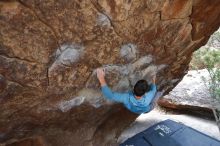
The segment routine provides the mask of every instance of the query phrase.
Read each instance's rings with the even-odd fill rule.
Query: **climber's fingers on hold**
[[[96,71],[98,77],[106,75],[105,74],[105,70],[102,68],[98,68]]]

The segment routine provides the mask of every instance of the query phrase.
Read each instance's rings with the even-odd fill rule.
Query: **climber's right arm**
[[[126,97],[128,96],[127,93],[123,93],[113,92],[111,90],[107,85],[105,79],[105,73],[103,69],[102,68],[98,68],[100,69],[97,69],[97,76],[100,83],[101,84],[101,88],[102,92],[106,98],[117,102],[126,103],[127,101],[125,100],[129,98]]]
[[[95,71],[97,72],[97,77],[101,85],[101,86],[105,86],[106,84],[105,77],[105,73],[103,68],[99,68]]]
[[[101,89],[103,94],[107,99],[122,103],[126,104],[127,103],[128,95],[129,97],[128,93],[124,93],[112,92],[110,88],[106,85],[102,86]]]

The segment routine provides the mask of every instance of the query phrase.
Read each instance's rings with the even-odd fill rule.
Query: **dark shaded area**
[[[188,114],[196,116],[207,119],[215,120],[215,119],[212,109],[209,108],[196,106],[188,105],[175,104],[171,102],[168,101],[170,100],[165,99],[161,98],[163,99],[159,99],[157,103],[158,103],[158,105],[164,108],[168,111],[180,113],[184,114]]]

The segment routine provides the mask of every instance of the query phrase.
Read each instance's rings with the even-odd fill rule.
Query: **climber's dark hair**
[[[147,81],[145,80],[140,80],[135,84],[134,89],[133,91],[136,96],[142,96],[143,95],[150,90],[150,86],[149,86]]]

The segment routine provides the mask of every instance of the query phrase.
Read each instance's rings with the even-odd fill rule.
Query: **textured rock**
[[[194,1],[184,0],[169,0],[171,1],[166,1],[162,10],[162,14],[161,19],[166,20],[178,18],[177,19],[185,18],[190,16],[192,12],[192,2]]]
[[[171,101],[173,100],[165,99],[161,98],[163,99],[159,99],[157,103],[162,107],[172,110],[178,111],[183,113],[192,115],[199,116],[205,119],[210,119],[214,120],[214,117],[212,109],[205,107],[201,107],[197,105],[191,105],[175,103],[175,104]]]
[[[210,80],[209,74],[207,70],[205,69],[201,69],[203,70],[192,70],[188,71],[187,75],[185,75],[182,81],[167,95],[162,98],[172,100],[173,103],[181,104],[186,105],[197,106],[210,108],[220,108],[220,102],[219,100],[212,97],[208,89],[208,83],[203,80],[203,79],[208,80]]]
[[[45,142],[44,141],[41,137],[32,137],[30,138],[29,138],[18,141],[7,144],[4,146],[46,146]]]
[[[212,109],[220,109],[220,102],[219,100],[212,97],[211,97],[210,93],[208,89],[208,83],[205,84],[205,81],[202,79],[209,80],[210,80],[209,74],[207,70],[205,69],[201,69],[203,70],[192,70],[188,71],[187,75],[185,75],[182,81],[167,95],[160,99],[158,103],[162,106],[165,107],[178,110],[184,110],[190,112],[195,113],[209,117],[213,117],[213,114]]]
[[[157,73],[159,89],[165,94],[172,89],[181,79],[187,70],[193,52],[207,41],[209,37],[220,25],[220,0],[132,0],[83,0],[60,0],[56,1],[50,0],[41,1],[35,0],[2,0],[0,4],[0,108],[0,142],[6,142],[11,139],[19,139],[36,135],[42,136],[46,142],[54,146],[67,145],[92,145],[99,146],[116,144],[117,138],[121,131],[133,121],[138,116],[131,113],[121,106],[105,100],[100,92],[99,86],[94,70],[99,67],[105,67],[109,85],[116,91],[125,91],[130,90],[137,80],[143,78],[150,80],[151,76]]]

